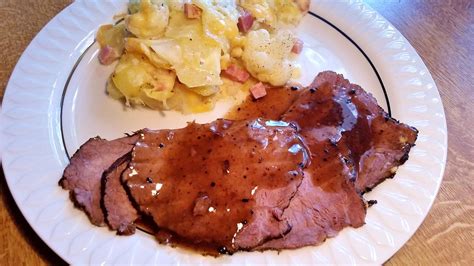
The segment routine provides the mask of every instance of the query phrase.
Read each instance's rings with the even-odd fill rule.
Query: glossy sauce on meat
[[[362,154],[372,146],[373,137],[371,125],[374,116],[360,104],[355,91],[344,87],[336,89],[329,83],[323,83],[316,87],[311,87],[307,90],[303,92],[301,96],[288,111],[282,117],[283,120],[293,122],[299,125],[303,135],[309,135],[321,139],[328,138],[335,145],[341,146],[341,152],[345,155],[347,159],[351,159],[356,171],[358,171],[358,163]],[[343,135],[348,136],[343,139]]]
[[[308,88],[298,86],[268,89],[268,95],[258,100],[249,97],[226,116],[237,121],[219,120],[203,125],[191,123],[185,128],[174,130],[143,130],[132,136],[111,141],[95,138],[87,141],[73,157],[60,183],[84,209],[94,224],[102,225],[106,213],[109,226],[123,235],[133,233],[135,224],[147,232],[154,234],[160,243],[189,247],[204,254],[216,255],[243,250],[289,249],[321,244],[326,238],[334,236],[346,226],[358,227],[364,224],[366,206],[361,195],[388,177],[393,176],[398,166],[405,162],[417,136],[417,129],[394,120],[379,106],[371,94],[334,72],[320,72]],[[105,189],[101,192],[101,178]]]
[[[413,146],[417,138],[418,131],[414,128],[395,120],[380,107],[374,97],[359,86],[350,82],[341,75],[330,71],[326,71],[318,74],[310,86],[308,91],[304,92],[281,119],[293,122],[302,126],[302,131],[311,131],[321,126],[321,119],[325,123],[331,120],[338,121],[333,137],[334,144],[346,149],[345,157],[353,165],[356,190],[360,193],[368,191],[387,178],[394,175],[398,166],[404,163],[408,157],[408,153]],[[315,119],[314,115],[323,117]],[[331,101],[337,103],[331,105]],[[312,95],[310,90],[314,90]],[[333,111],[328,112],[324,109]]]
[[[240,104],[231,109],[225,116],[226,119],[234,120],[238,120],[262,118],[275,120],[279,120],[282,114],[284,114],[296,99],[297,99],[302,88],[300,85],[295,84],[294,86],[282,87],[269,88],[265,97],[256,100],[250,95]]]
[[[271,240],[256,248],[260,250],[273,249],[277,250],[298,248],[304,246],[321,244],[326,238],[335,236],[339,231],[348,226],[359,227],[363,225],[366,213],[364,202],[361,197],[355,190],[353,183],[349,179],[351,172],[347,164],[341,159],[339,149],[327,141],[315,141],[309,146],[311,153],[311,163],[304,171],[305,176],[290,204],[282,216],[292,225],[292,231],[278,239]]]
[[[363,225],[366,213],[365,206],[362,198],[356,191],[352,180],[355,175],[354,168],[349,159],[350,151],[344,143],[339,143],[342,137],[343,132],[352,130],[360,125],[358,120],[359,114],[354,104],[346,98],[345,94],[334,91],[327,85],[326,89],[320,89],[317,94],[315,89],[303,89],[299,87],[268,90],[270,97],[265,100],[267,96],[256,101],[249,98],[230,112],[227,116],[236,119],[253,119],[262,115],[291,122],[298,126],[302,137],[310,153],[310,164],[304,171],[304,178],[289,206],[283,213],[282,217],[289,222],[292,228],[289,233],[279,238],[270,240],[255,248],[256,250],[294,248],[322,243],[327,237],[335,236],[337,232],[348,226],[359,227]]]
[[[303,177],[302,168],[306,166],[308,157],[303,144],[293,128],[288,123],[263,120],[255,120],[236,122],[225,120],[218,120],[209,124],[202,125],[191,123],[186,128],[177,130],[144,131],[132,152],[133,156],[130,166],[130,173],[125,177],[132,196],[142,211],[151,216],[160,229],[170,234],[159,233],[160,241],[184,243],[200,250],[207,247],[206,253],[231,253],[239,249],[250,249],[262,243],[268,239],[280,237],[291,229],[285,220],[280,219],[282,212],[288,205]]]
[[[249,97],[242,103],[229,112],[225,117],[236,119],[254,119],[259,117],[275,119],[281,119],[288,122],[294,123],[298,126],[306,144],[310,149],[312,154],[324,150],[317,146],[325,142],[338,147],[337,152],[352,165],[352,161],[349,161],[351,152],[347,144],[341,142],[343,132],[354,131],[358,132],[351,144],[356,149],[358,144],[361,150],[367,149],[371,140],[370,136],[369,119],[359,112],[356,107],[344,92],[334,90],[330,84],[326,83],[317,88],[311,87],[303,90],[300,86],[270,89],[267,96],[256,101]]]

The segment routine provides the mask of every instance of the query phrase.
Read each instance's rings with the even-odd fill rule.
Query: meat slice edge
[[[98,137],[92,138],[82,145],[78,151],[73,155],[68,166],[64,170],[63,175],[59,183],[63,188],[70,191],[70,195],[73,202],[87,214],[92,224],[99,226],[105,226],[105,216],[101,204],[102,197],[101,190],[101,181],[103,172],[109,168],[116,160],[130,151],[138,138],[137,134],[110,141]]]
[[[355,182],[356,190],[362,193],[368,191],[386,179],[395,175],[397,168],[407,160],[410,150],[415,144],[418,133],[418,129],[402,123],[392,118],[378,105],[376,100],[373,96],[358,85],[351,83],[340,74],[330,71],[326,71],[318,74],[309,88],[316,88],[320,87],[324,84],[329,84],[336,92],[335,94],[343,95],[343,98],[352,102],[358,114],[357,123],[352,129],[342,132],[342,141],[345,141],[351,153],[351,157],[356,168],[357,173],[357,177]],[[361,119],[362,115],[366,119]],[[370,138],[371,142],[367,141]]]
[[[344,228],[350,226],[357,228],[364,224],[366,209],[364,201],[356,191],[349,177],[351,173],[349,168],[340,156],[337,148],[328,143],[318,143],[319,147],[315,147],[315,143],[309,146],[312,154],[311,163],[304,171],[305,176],[295,195],[288,206],[284,211],[282,216],[290,225],[292,229],[289,233],[280,238],[269,241],[256,248],[256,250],[277,249],[293,249],[306,246],[321,244],[326,238],[335,236]]]
[[[127,153],[112,164],[110,168],[103,173],[103,205],[105,210],[107,223],[112,230],[116,230],[119,235],[130,235],[134,233],[136,227],[134,223],[139,217],[139,214],[133,205],[125,188],[122,182],[122,173],[126,170],[131,157],[131,153]]]

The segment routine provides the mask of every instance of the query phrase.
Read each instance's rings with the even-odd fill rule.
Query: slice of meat
[[[354,187],[353,178],[355,174],[352,165],[348,159],[349,149],[342,143],[334,146],[333,137],[337,132],[337,126],[343,121],[338,112],[333,112],[333,106],[332,93],[327,101],[320,101],[317,110],[309,108],[304,111],[305,119],[297,120],[302,114],[293,114],[293,110],[289,109],[294,101],[299,101],[303,107],[302,99],[308,97],[303,94],[315,94],[316,90],[305,90],[300,98],[300,89],[289,87],[278,91],[268,90],[270,94],[258,101],[246,101],[240,107],[243,112],[234,112],[234,117],[242,119],[250,119],[260,115],[277,119],[282,116],[290,121],[299,122],[301,129],[300,133],[310,153],[310,166],[304,170],[304,178],[289,206],[282,214],[282,218],[288,222],[292,228],[290,232],[282,237],[268,241],[255,248],[256,250],[294,248],[319,244],[329,237],[334,236],[346,226],[358,227],[363,225],[366,212],[363,200]],[[279,104],[280,99],[288,99],[284,104]],[[270,98],[273,102],[264,102]],[[334,121],[329,123],[330,116]],[[255,110],[247,113],[246,110]],[[270,104],[277,105],[272,108]]]
[[[364,201],[354,186],[353,180],[354,172],[352,166],[347,158],[348,148],[344,143],[337,143],[333,141],[337,135],[338,125],[343,124],[343,116],[338,112],[334,112],[334,102],[330,96],[326,102],[321,100],[326,97],[322,94],[320,99],[316,101],[318,105],[317,110],[308,108],[302,113],[295,113],[295,109],[291,108],[282,117],[288,121],[296,122],[300,128],[300,132],[310,153],[310,159],[311,163],[308,168],[304,170],[304,178],[289,206],[284,212],[282,216],[291,225],[292,229],[289,233],[281,238],[266,242],[256,249],[270,249],[297,248],[310,245],[317,245],[323,242],[326,238],[335,236],[339,231],[348,226],[359,227],[363,225],[366,213]],[[300,107],[309,107],[309,101],[300,101],[316,94],[316,90],[307,90],[297,99],[294,105],[299,102]],[[296,119],[304,115],[304,119]]]
[[[365,205],[359,194],[372,187],[394,172],[393,168],[403,160],[416,139],[417,130],[389,118],[373,97],[358,86],[352,84],[333,72],[322,72],[315,80],[311,86],[298,95],[289,109],[280,117],[283,120],[297,124],[311,154],[311,164],[305,171],[305,176],[288,208],[284,210],[282,218],[288,221],[293,230],[281,238],[268,241],[254,249],[269,249],[296,248],[308,245],[315,245],[334,235],[343,228],[348,226],[357,227],[363,225],[365,216]],[[253,106],[255,110],[260,110],[259,101],[243,103]],[[253,112],[243,118],[251,118],[260,112]]]
[[[291,107],[281,117],[282,119],[297,124],[302,135],[310,141],[316,143],[325,141],[337,148],[340,155],[345,161],[350,170],[350,179],[355,180],[357,173],[351,158],[351,152],[346,142],[342,141],[342,134],[344,130],[352,128],[357,122],[354,106],[338,96],[337,91],[332,88],[329,84],[325,84],[316,89],[311,87],[302,91],[299,96],[293,103]]]
[[[282,218],[283,211],[288,205],[303,177],[302,167],[306,166],[307,154],[300,138],[289,124],[281,122],[259,120],[239,121],[218,120],[211,123],[202,125],[191,123],[186,128],[176,130],[144,131],[134,149],[128,176],[124,176],[133,198],[143,212],[152,216],[158,227],[173,233],[176,238],[198,248],[208,247],[207,253],[218,251],[222,253],[231,253],[239,249],[249,250],[272,238],[279,238],[291,229],[287,221]],[[164,243],[174,239],[165,238]]]
[[[72,199],[78,207],[82,208],[88,216],[91,222],[95,225],[101,226],[105,225],[104,213],[101,207],[101,180],[103,172],[109,168],[117,159],[130,152],[134,144],[138,138],[138,135],[134,135],[110,141],[105,140],[98,137],[90,139],[84,144],[80,148],[72,157],[69,164],[65,169],[62,177],[59,183],[64,189],[69,190]]]
[[[399,122],[389,116],[377,103],[374,97],[365,91],[359,85],[352,84],[341,75],[330,71],[326,71],[318,74],[312,84],[306,89],[300,92],[297,86],[292,91],[290,87],[269,89],[266,96],[255,102],[249,98],[226,116],[231,119],[252,119],[258,117],[270,119],[280,119],[298,124],[302,131],[311,131],[322,139],[329,138],[333,143],[338,145],[341,152],[351,166],[357,191],[362,193],[371,189],[388,177],[393,176],[398,166],[404,163],[408,158],[409,151],[414,145],[418,132],[415,128]]]
[[[139,218],[137,211],[130,200],[126,190],[121,181],[122,174],[127,167],[132,155],[128,153],[112,164],[110,168],[103,173],[103,202],[106,215],[106,219],[107,223],[112,230],[116,230],[119,235],[132,235],[135,231],[135,226],[134,221]]]
[[[330,71],[320,72],[307,91],[303,92],[299,98],[281,119],[297,123],[300,127],[302,132],[311,131],[325,138],[330,138],[334,145],[340,145],[342,150],[347,150],[341,151],[354,166],[356,190],[362,193],[371,189],[386,178],[394,175],[397,167],[406,161],[408,154],[416,139],[418,131],[414,128],[393,119],[378,105],[374,97],[365,91],[359,85],[352,84],[341,75]]]
[[[363,225],[366,213],[365,205],[361,197],[355,190],[354,185],[350,180],[351,173],[340,153],[338,147],[334,146],[327,140],[321,141],[305,136],[311,155],[311,163],[308,168],[304,170],[304,178],[288,208],[284,210],[282,218],[288,221],[292,228],[290,232],[281,238],[269,241],[255,249],[261,250],[266,249],[291,249],[311,245],[321,244],[326,238],[335,236],[339,231],[348,226],[359,227]]]

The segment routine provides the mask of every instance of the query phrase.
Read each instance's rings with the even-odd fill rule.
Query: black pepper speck
[[[377,200],[370,200],[366,203],[368,203],[368,207],[370,207],[375,204],[377,204]]]

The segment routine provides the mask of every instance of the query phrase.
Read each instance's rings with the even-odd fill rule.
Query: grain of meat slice
[[[304,178],[295,195],[281,216],[291,225],[291,231],[280,238],[268,241],[256,248],[257,250],[274,249],[278,250],[291,249],[312,245],[319,245],[328,238],[336,236],[344,227],[361,227],[364,223],[366,212],[364,201],[356,191],[353,184],[350,180],[351,172],[349,167],[341,157],[339,148],[333,146],[327,141],[314,140],[309,137],[306,141],[311,154],[311,163],[304,171]]]
[[[103,175],[103,205],[105,210],[107,223],[112,230],[116,230],[119,235],[130,235],[134,233],[136,227],[134,222],[139,218],[139,214],[133,205],[126,190],[126,189],[122,183],[122,173],[126,170],[131,157],[130,152],[120,158],[115,162],[110,167]]]
[[[105,218],[103,210],[101,206],[101,181],[103,173],[119,158],[130,152],[139,135],[133,135],[110,141],[96,137],[90,139],[80,147],[80,148],[72,157],[69,164],[65,169],[62,177],[59,183],[63,188],[70,191],[71,198],[77,206],[84,210],[92,224],[99,226],[105,226]]]

